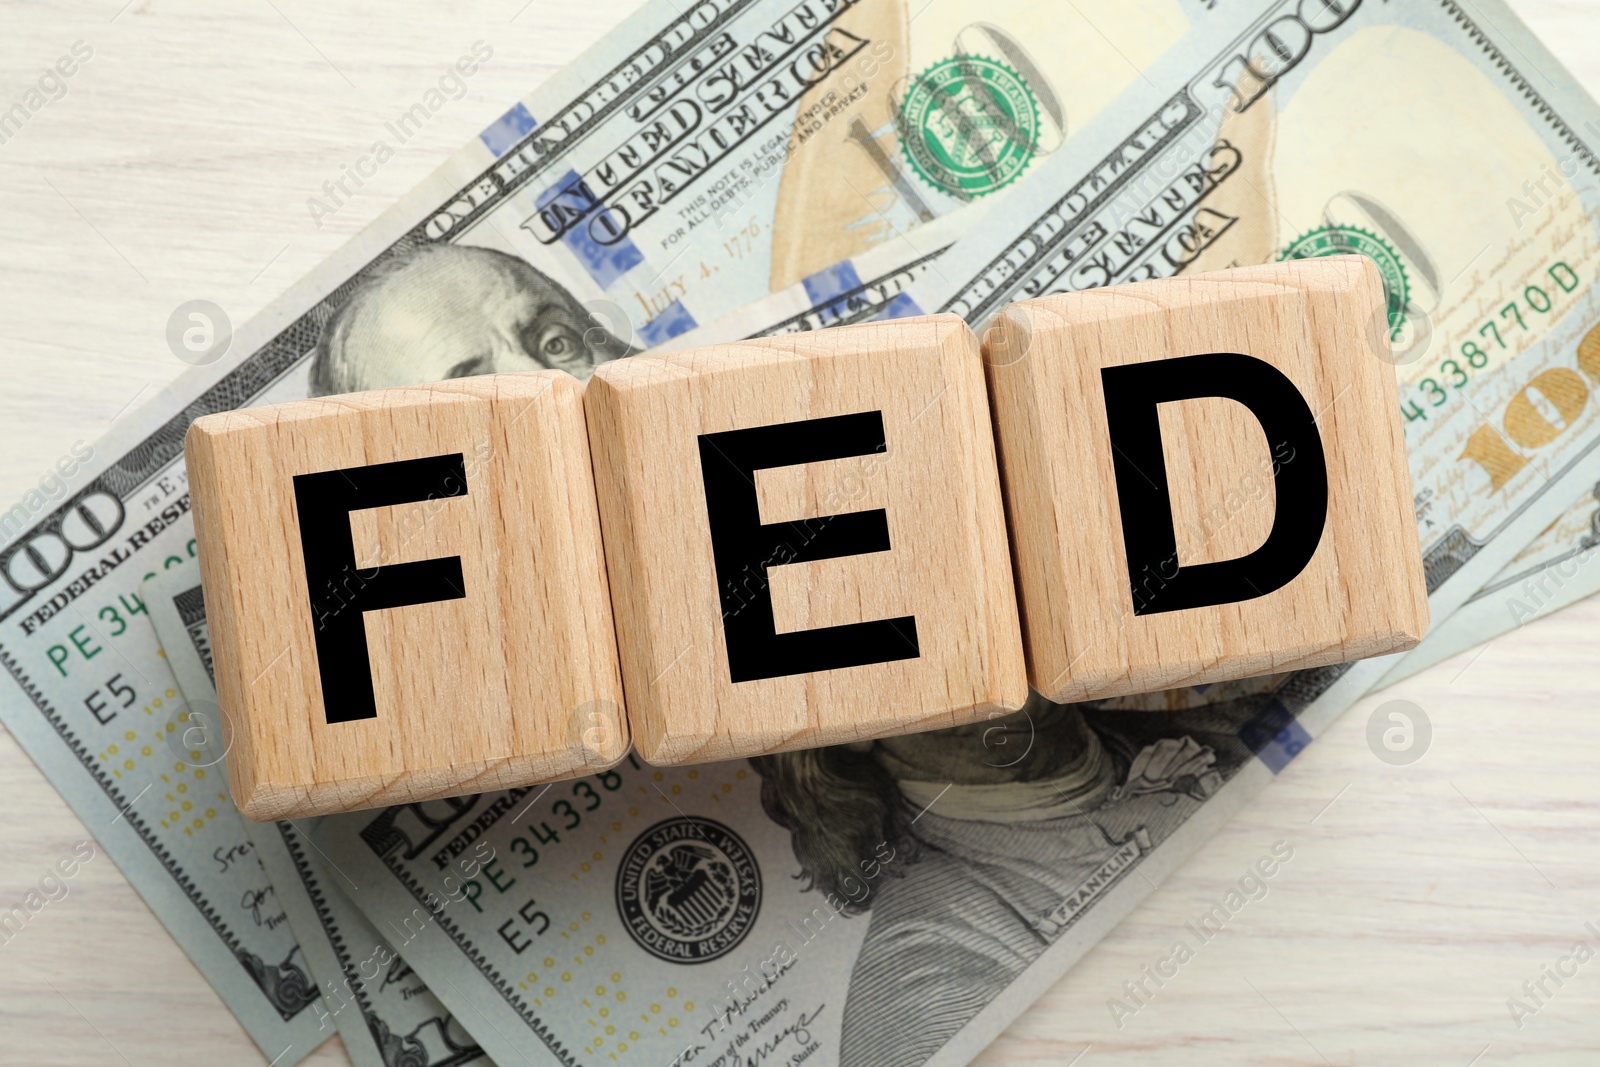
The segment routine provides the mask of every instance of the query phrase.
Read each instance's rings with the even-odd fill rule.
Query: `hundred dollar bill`
[[[331,868],[309,839],[319,819],[246,823],[254,844],[311,967],[321,995],[322,1021],[336,1025],[355,1067],[450,1067],[470,1063],[493,1067],[480,1048],[431,993],[405,961],[344,894],[336,865]],[[197,565],[162,571],[144,583],[143,599],[193,716],[204,715],[199,743],[211,743],[213,760],[225,755],[226,739],[217,705],[204,598]]]
[[[1419,648],[1402,658],[1381,684],[1390,684],[1600,592],[1600,565],[1595,564],[1600,552],[1600,483],[1589,490],[1442,624],[1433,627]]]
[[[826,269],[923,224],[1023,188],[1071,129],[1086,122],[1191,26],[1189,0],[1083,0],[1042,24],[1027,0],[738,0],[653,0],[572,65],[515,105],[403,200],[250,322],[236,329],[209,308],[194,309],[180,341],[197,367],[115,428],[72,473],[81,488],[57,507],[40,497],[0,514],[0,661],[11,681],[0,687],[0,719],[70,803],[271,1057],[315,1035],[307,977],[286,944],[258,943],[228,918],[257,869],[236,859],[248,842],[213,773],[164,756],[151,731],[168,726],[162,707],[177,694],[149,628],[130,624],[143,576],[195,551],[181,441],[191,419],[214,411],[336,392],[545,365],[587,376],[595,363],[665,341],[776,289],[837,281]],[[191,813],[163,802],[176,778],[206,801]],[[464,72],[490,52],[484,44],[460,62]]]
[[[8,636],[0,641],[0,661],[10,678],[6,724],[221,997],[268,1060],[284,1065],[296,1064],[333,1033],[318,1023],[322,1006],[306,960],[213,758],[197,746],[185,700],[143,615],[148,608],[139,591],[139,576],[193,559],[193,536],[161,535],[179,515],[175,482],[149,487],[147,514],[114,544],[97,544],[85,573],[100,574],[128,563],[123,581],[91,589],[81,577],[82,591],[38,646],[24,653]],[[110,497],[85,497],[55,536],[82,544],[97,541],[113,514]],[[134,549],[149,544],[153,550],[134,563]]]

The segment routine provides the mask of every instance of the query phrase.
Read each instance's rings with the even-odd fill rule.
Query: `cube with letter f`
[[[1027,696],[1015,598],[978,343],[958,317],[937,316],[785,336],[615,362],[598,369],[585,396],[624,678],[637,749],[650,763],[671,764],[721,759],[960,725],[1020,707]]]
[[[1374,265],[1361,256],[1339,256],[1071,293],[1013,304],[998,315],[984,338],[1032,685],[1051,700],[1068,701],[1145,692],[1329,664],[1411,648],[1427,629],[1428,607],[1389,343],[1385,293]]]
[[[185,442],[222,711],[232,729],[228,760],[233,797],[247,816],[258,819],[309,815],[522,785],[602,769],[623,757],[628,741],[579,382],[560,372],[542,370],[220,413],[196,420]]]

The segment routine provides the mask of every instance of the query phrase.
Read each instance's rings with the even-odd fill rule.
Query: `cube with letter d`
[[[628,739],[579,382],[562,372],[542,371],[474,378],[214,414],[195,421],[185,440],[221,709],[232,731],[228,762],[234,799],[248,817],[262,819],[318,814],[524,785],[605,768],[625,755]]]
[[[585,399],[623,675],[636,747],[646,760],[662,764],[708,761],[960,725],[1021,707],[1028,693],[980,349],[966,325],[954,316],[936,316],[741,342],[605,364],[589,383]]]
[[[1411,648],[1427,629],[1428,605],[1389,343],[1390,324],[1383,285],[1372,262],[1360,256],[1336,256],[1064,294],[1013,304],[998,315],[984,338],[1032,685],[1051,700],[1068,701],[1152,691],[1341,662]]]

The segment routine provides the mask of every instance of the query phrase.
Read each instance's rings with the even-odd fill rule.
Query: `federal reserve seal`
[[[762,888],[759,869],[746,843],[726,826],[708,819],[679,817],[660,822],[640,835],[625,852],[618,871],[615,891],[618,912],[631,936],[644,950],[661,959],[677,963],[698,963],[717,959],[736,947],[751,929],[759,912]]]
[[[1313,229],[1296,240],[1279,257],[1279,261],[1356,253],[1365,255],[1377,265],[1385,289],[1387,310],[1391,338],[1397,338],[1406,320],[1406,312],[1410,299],[1409,278],[1400,254],[1387,240],[1368,230],[1346,225],[1333,225]]]
[[[985,56],[963,55],[941,60],[912,81],[901,106],[899,120],[902,146],[914,171],[931,186],[953,195],[976,198],[1012,183],[1027,167],[1039,149],[1040,111],[1037,99],[1025,80],[1013,68]]]

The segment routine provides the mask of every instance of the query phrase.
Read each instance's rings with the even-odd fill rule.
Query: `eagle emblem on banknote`
[[[639,946],[659,958],[683,964],[717,959],[739,945],[758,916],[762,889],[759,868],[747,844],[728,827],[709,819],[680,817],[663,821],[645,831],[631,844],[618,869],[615,901],[624,926]]]

